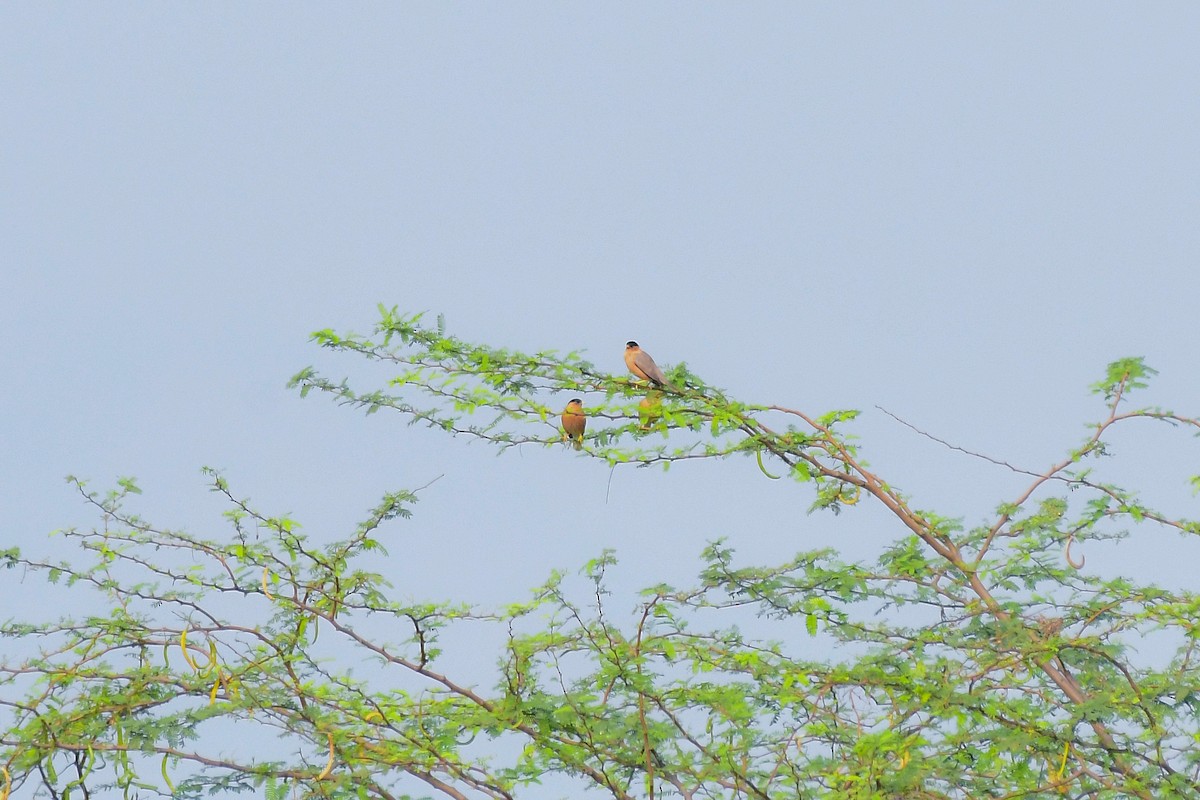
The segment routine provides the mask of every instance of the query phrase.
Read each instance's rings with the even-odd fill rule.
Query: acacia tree
[[[1155,373],[1138,358],[1114,362],[1093,389],[1104,403],[1088,437],[1060,460],[1028,475],[1025,491],[981,511],[972,527],[921,508],[866,464],[845,430],[855,411],[820,413],[740,401],[678,365],[659,392],[598,369],[574,352],[526,354],[463,341],[416,317],[383,309],[373,338],[317,332],[320,346],[386,364],[394,375],[384,388],[364,391],[306,369],[292,379],[294,388],[506,448],[559,445],[554,392],[594,393],[584,454],[614,464],[660,464],[743,455],[797,482],[797,501],[835,511],[878,502],[896,523],[895,542],[870,563],[848,562],[831,550],[803,552],[779,565],[745,566],[719,541],[706,548],[694,587],[652,586],[636,597],[614,598],[605,587],[611,552],[582,566],[582,581],[556,573],[522,602],[491,611],[444,601],[399,602],[378,572],[380,525],[409,516],[414,491],[390,493],[348,537],[332,543],[313,543],[292,520],[260,511],[209,470],[210,487],[225,498],[229,531],[208,537],[156,525],[128,509],[137,485],[126,479],[106,493],[71,480],[100,518],[93,529],[61,531],[76,557],[51,560],[4,549],[0,563],[89,597],[93,613],[50,621],[9,618],[0,630],[13,646],[0,663],[0,797],[178,796],[247,791],[266,796],[512,798],[580,795],[617,798],[1148,798],[1200,796],[1195,656],[1197,595],[1079,570],[1069,544],[1153,525],[1199,534],[1200,524],[1146,506],[1133,490],[1096,479],[1092,469],[1113,429],[1146,419],[1200,432],[1200,420],[1155,408],[1131,408],[1127,398]],[[503,634],[490,686],[460,678],[440,638],[455,627],[491,625]],[[758,614],[784,634],[752,638],[726,623],[725,608]],[[1170,660],[1139,656],[1129,637],[1153,630],[1176,649]],[[826,658],[813,656],[812,635],[827,637]]]

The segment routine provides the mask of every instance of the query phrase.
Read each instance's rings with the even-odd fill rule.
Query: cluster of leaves
[[[869,468],[840,428],[852,411],[813,417],[786,407],[740,403],[677,366],[650,424],[634,400],[646,391],[630,379],[603,374],[576,354],[522,354],[471,344],[385,308],[375,341],[320,331],[320,344],[383,362],[396,372],[387,389],[362,393],[305,369],[292,382],[370,411],[388,409],[448,432],[509,447],[558,443],[556,393],[590,393],[588,443],[585,454],[619,465],[753,454],[813,488],[815,507],[838,509],[866,499],[887,508],[900,528],[895,544],[870,563],[849,563],[830,550],[801,553],[782,565],[745,566],[720,542],[707,548],[695,587],[658,586],[614,603],[604,578],[615,557],[607,552],[574,575],[554,575],[526,601],[489,612],[444,602],[398,602],[371,563],[382,555],[376,532],[389,519],[408,516],[414,492],[390,494],[346,540],[316,546],[288,519],[269,516],[233,494],[222,475],[208,476],[228,505],[229,533],[209,539],[151,524],[126,510],[133,482],[101,495],[76,484],[104,521],[94,529],[62,533],[82,551],[83,563],[33,559],[14,550],[0,551],[0,562],[97,595],[99,612],[48,624],[8,619],[0,632],[32,652],[0,663],[0,760],[8,786],[63,798],[100,793],[194,797],[214,791],[331,797],[513,797],[585,793],[616,798],[999,798],[1059,795],[1096,798],[1200,796],[1195,658],[1197,595],[1088,575],[1071,561],[1069,543],[1139,525],[1165,526],[1193,536],[1200,526],[1148,507],[1129,491],[1095,479],[1090,467],[1112,427],[1137,419],[1159,420],[1200,432],[1200,421],[1159,409],[1125,409],[1126,397],[1153,373],[1138,358],[1115,362],[1097,387],[1106,411],[1085,442],[1056,464],[1029,474],[1028,488],[972,528],[919,509]],[[449,630],[490,625],[501,638],[490,690],[453,674],[462,662],[442,648]],[[1127,635],[1148,630],[1172,634],[1177,653],[1163,664],[1140,663]],[[750,637],[730,622],[751,613],[770,621],[775,637]]]

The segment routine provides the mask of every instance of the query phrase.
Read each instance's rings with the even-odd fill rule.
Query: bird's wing
[[[651,357],[643,351],[639,351],[634,358],[635,363],[649,379],[659,384],[666,384],[665,377],[662,371]]]

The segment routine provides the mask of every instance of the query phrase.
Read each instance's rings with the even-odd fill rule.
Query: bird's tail
[[[583,448],[582,441],[582,437],[571,437],[571,441],[573,446],[576,451],[581,451]]]

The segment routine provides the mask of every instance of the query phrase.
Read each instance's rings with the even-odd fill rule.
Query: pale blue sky
[[[198,468],[212,464],[269,513],[293,512],[318,539],[345,535],[384,491],[444,477],[425,492],[413,520],[388,529],[400,593],[491,602],[517,599],[555,567],[573,569],[605,547],[617,548],[627,586],[686,581],[706,540],[726,535],[747,559],[781,561],[797,549],[837,545],[866,558],[902,533],[875,509],[808,517],[808,489],[765,479],[751,461],[615,473],[607,502],[608,469],[559,449],[504,456],[378,415],[369,418],[285,391],[287,377],[311,362],[337,377],[351,368],[306,343],[315,328],[370,329],[377,302],[445,314],[453,333],[507,347],[576,349],[620,375],[622,343],[635,338],[663,364],[686,360],[696,373],[746,399],[819,412],[848,406],[867,410],[859,428],[872,463],[922,505],[976,522],[1022,482],[921,440],[873,410],[877,403],[954,442],[1037,469],[1063,454],[1101,407],[1085,390],[1116,357],[1142,355],[1162,372],[1147,400],[1200,412],[1196,350],[1200,252],[1200,8],[1192,4],[352,4],[5,4],[0,11],[0,241],[4,387],[0,391],[0,545],[52,551],[48,530],[93,521],[60,480],[72,472],[107,487],[119,475],[137,475],[146,491],[137,508],[159,523],[215,534],[223,507],[205,490]],[[1198,469],[1196,444],[1156,437],[1129,474],[1146,485],[1163,473],[1169,512],[1198,515],[1183,482]],[[1127,541],[1109,562],[1135,568],[1148,551]],[[1194,546],[1160,538],[1154,559]]]

